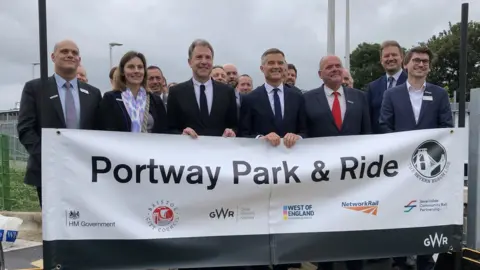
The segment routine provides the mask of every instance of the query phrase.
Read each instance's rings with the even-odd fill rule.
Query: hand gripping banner
[[[437,253],[460,249],[463,219],[463,165],[467,149],[467,135],[464,129],[443,129],[415,131],[389,134],[302,139],[290,150],[283,146],[273,147],[262,140],[239,138],[201,137],[193,139],[187,136],[121,133],[96,131],[44,129],[42,137],[43,229],[45,269],[112,269],[166,267],[207,267],[278,264],[311,261],[315,262],[378,258]]]

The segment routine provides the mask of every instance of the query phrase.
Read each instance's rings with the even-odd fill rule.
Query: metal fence
[[[5,211],[39,211],[38,200],[35,188],[23,184],[23,179],[25,174],[28,155],[26,150],[19,141],[16,129],[17,124],[17,120],[10,120],[8,121],[0,121],[0,210]]]

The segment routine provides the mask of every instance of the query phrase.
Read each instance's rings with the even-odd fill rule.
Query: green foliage
[[[9,174],[10,178],[10,192],[11,204],[12,208],[11,211],[26,212],[35,212],[40,211],[40,209],[36,189],[23,183],[23,180],[25,172],[24,170],[19,170],[11,169]],[[3,195],[0,199],[0,209],[4,211]]]
[[[376,43],[365,43],[365,42],[358,45],[356,49],[351,53],[350,60],[350,70],[352,77],[354,81],[354,87],[360,89],[364,89],[365,85],[381,76],[384,72],[379,60],[380,44]]]

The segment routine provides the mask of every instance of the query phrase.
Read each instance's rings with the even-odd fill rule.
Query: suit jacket
[[[240,124],[241,136],[254,138],[260,135],[266,135],[272,132],[277,133],[281,138],[287,133],[293,133],[306,138],[307,134],[305,112],[305,103],[302,95],[292,88],[284,87],[284,106],[283,129],[279,130],[274,121],[274,115],[265,86],[262,85],[243,97],[240,116]]]
[[[289,85],[290,84],[285,84],[283,85],[294,90],[300,93],[301,94],[303,94],[303,91],[295,86]]]
[[[48,78],[48,85],[47,89],[42,89],[41,80],[35,79],[30,81],[25,84],[21,97],[19,114],[17,127],[19,140],[29,153],[26,175],[24,180],[26,184],[41,187],[41,128],[66,128],[65,118],[61,103],[55,78],[53,76]],[[98,122],[97,117],[99,105],[102,98],[100,90],[88,84],[78,81],[78,90],[80,105],[80,129],[98,129]]]
[[[403,84],[387,90],[384,95],[380,116],[380,123],[381,129],[384,133],[393,132],[413,130],[439,128],[446,128],[453,127],[453,118],[448,93],[445,89],[427,82],[424,92],[424,98],[422,101],[418,123],[416,123],[415,118],[406,82]],[[431,100],[425,100],[425,96],[431,96]]]
[[[225,129],[229,128],[237,132],[237,107],[234,89],[225,84],[212,80],[213,90],[213,100],[209,118],[207,122],[202,121],[199,106],[195,95],[193,82],[190,78],[190,80],[176,85],[170,88],[168,98],[167,106],[168,124],[171,131],[177,134],[181,134],[185,128],[189,127],[196,131],[197,135],[216,136],[222,136]]]
[[[382,103],[384,93],[387,89],[388,85],[387,80],[387,76],[383,74],[383,76],[372,82],[367,85],[367,95],[368,103],[370,108],[370,112],[372,131],[373,133],[378,134],[382,132],[379,123],[380,111]],[[398,79],[396,86],[400,85],[406,82],[408,76],[406,72],[404,70]]]
[[[120,91],[110,91],[105,93],[100,104],[100,112],[99,116],[101,119],[100,129],[110,131],[131,132],[131,119],[124,104]],[[154,121],[154,125],[151,133],[168,133],[167,114],[161,98],[157,95],[149,92],[150,100],[149,111]]]
[[[371,134],[371,129],[368,105],[365,94],[361,91],[356,89],[344,87],[344,91],[346,107],[341,129],[339,130],[335,124],[332,112],[329,106],[325,91],[323,84],[320,88],[314,89],[306,92],[303,95],[305,99],[307,120],[308,137],[320,137],[335,136],[350,135]]]

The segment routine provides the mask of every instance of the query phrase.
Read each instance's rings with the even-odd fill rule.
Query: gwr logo
[[[223,207],[219,209],[216,209],[209,214],[210,218],[215,219],[215,218],[218,219],[224,218],[223,219],[229,218],[233,218],[235,214],[235,212],[234,211],[227,208],[225,210]]]
[[[430,235],[425,239],[424,240],[424,246],[427,247],[433,247],[431,248],[446,246],[444,245],[448,245],[448,238],[443,236],[443,234],[440,234],[440,237],[436,232],[434,236]]]

